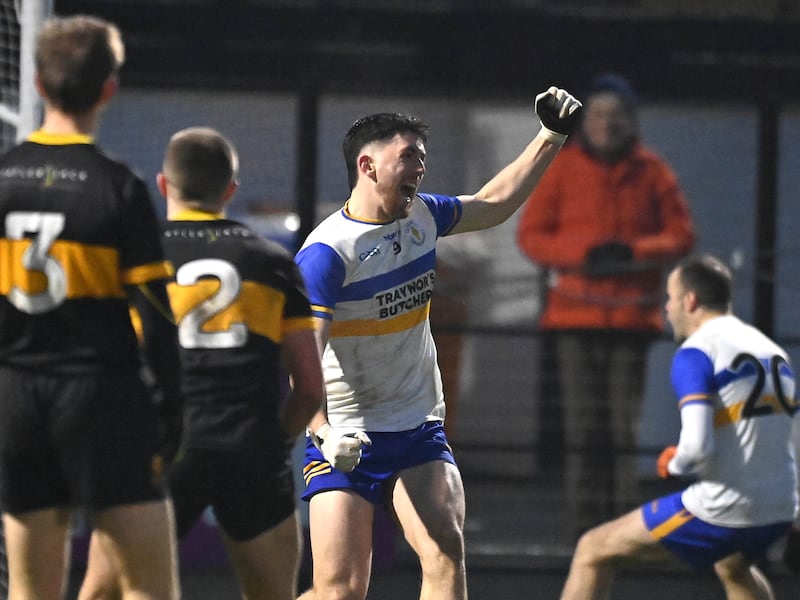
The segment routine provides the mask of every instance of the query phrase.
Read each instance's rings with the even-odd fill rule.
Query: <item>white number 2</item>
[[[45,291],[35,294],[27,293],[15,285],[11,289],[7,298],[17,309],[30,314],[38,314],[57,308],[66,298],[66,276],[63,268],[53,256],[48,253],[55,240],[64,228],[65,218],[64,214],[56,213],[12,211],[8,213],[5,220],[6,237],[10,240],[24,240],[27,234],[35,234],[30,245],[22,255],[22,265],[28,271],[41,273],[45,278],[47,283]]]
[[[234,322],[227,331],[205,332],[200,328],[214,316],[229,307],[238,296],[241,286],[241,278],[234,266],[225,261],[217,259],[200,259],[183,264],[176,272],[176,283],[182,286],[193,285],[203,277],[211,276],[219,279],[220,287],[215,293],[196,306],[181,319],[178,327],[179,343],[183,348],[228,348],[241,347],[246,343],[248,335],[246,324]]]

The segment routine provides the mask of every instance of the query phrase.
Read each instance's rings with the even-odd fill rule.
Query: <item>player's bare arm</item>
[[[338,470],[346,472],[352,471],[360,462],[362,453],[362,445],[371,444],[371,440],[364,431],[351,428],[334,427],[328,422],[326,406],[324,401],[316,413],[310,420],[308,430],[313,442],[331,465]],[[330,327],[330,320],[314,317],[316,334],[320,355],[323,353],[329,337]]]
[[[291,331],[284,336],[284,359],[291,377],[291,393],[283,415],[283,423],[287,433],[293,438],[300,434],[324,401],[325,396],[322,373],[314,332],[308,329]]]
[[[552,87],[537,96],[535,104],[536,113],[542,123],[539,132],[519,156],[496,175],[475,194],[459,196],[463,204],[463,216],[452,233],[460,233],[488,228],[504,222],[519,208],[535,187],[567,138],[577,126],[582,104],[565,90]]]
[[[319,356],[322,357],[326,345],[329,337],[330,327],[330,321],[317,317],[313,317],[314,327],[314,333],[316,340]],[[323,395],[323,400],[316,413],[311,418],[308,424],[308,428],[311,432],[315,432],[323,425],[327,423],[327,418],[326,401]]]

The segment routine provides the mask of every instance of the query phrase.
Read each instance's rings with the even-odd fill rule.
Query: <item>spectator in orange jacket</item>
[[[564,147],[523,208],[518,231],[518,245],[531,260],[549,270],[550,287],[539,326],[548,333],[557,363],[563,425],[565,493],[575,534],[638,503],[634,452],[648,348],[663,330],[663,271],[689,252],[694,242],[694,233],[686,200],[674,173],[660,157],[642,145],[639,138],[636,94],[626,80],[611,73],[595,78],[586,97],[584,115],[577,141]]]

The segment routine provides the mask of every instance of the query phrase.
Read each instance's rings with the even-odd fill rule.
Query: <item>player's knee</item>
[[[350,583],[346,584],[326,586],[324,589],[315,589],[313,596],[314,600],[365,600],[367,592],[367,586],[355,586]]]
[[[430,539],[428,543],[422,544],[419,550],[420,558],[423,568],[433,571],[450,570],[458,570],[463,568],[465,556],[463,530],[455,525],[449,526],[443,524],[430,532]]]
[[[307,598],[315,600],[364,600],[367,594],[369,575],[363,576],[354,572],[340,573],[327,578],[315,573],[313,588],[300,597],[304,599]]]
[[[602,562],[611,558],[604,555],[604,550],[606,538],[605,533],[598,528],[593,528],[587,530],[581,534],[576,545],[573,561],[592,564]]]
[[[749,596],[761,600],[774,600],[774,594],[767,578],[756,565],[749,565],[745,560],[736,556],[727,558],[715,563],[714,570],[726,590],[740,590],[745,589],[749,591]]]
[[[743,582],[751,579],[750,566],[745,561],[736,556],[731,556],[714,563],[714,570],[716,574],[723,582],[727,581],[736,582]]]

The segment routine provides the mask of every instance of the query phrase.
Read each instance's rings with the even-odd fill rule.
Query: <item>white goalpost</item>
[[[41,117],[41,105],[34,86],[34,53],[36,36],[44,20],[53,13],[53,0],[0,0],[0,151],[4,151],[25,137],[39,125]]]
[[[52,14],[53,0],[0,0],[0,153],[4,152],[26,136],[40,124],[41,108],[34,84],[34,52],[36,36],[44,20]],[[0,600],[8,598],[8,577],[4,533],[0,522]]]

